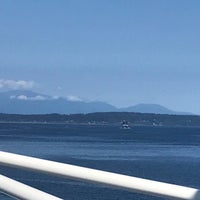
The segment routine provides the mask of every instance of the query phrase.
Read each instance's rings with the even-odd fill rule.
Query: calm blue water
[[[198,188],[200,188],[200,128],[146,127],[135,127],[129,130],[123,130],[116,126],[85,126],[46,124],[0,124],[0,150],[63,162],[114,172],[140,177]],[[116,200],[147,199],[151,200],[160,198],[151,197],[144,195],[131,193],[126,191],[118,190],[103,186],[79,181],[67,180],[60,178],[27,171],[25,174],[22,170],[5,167],[0,167],[0,172],[5,175],[65,199],[74,200],[82,199],[87,200],[93,200],[97,199],[106,200]],[[10,200],[11,198],[0,194],[0,200]]]

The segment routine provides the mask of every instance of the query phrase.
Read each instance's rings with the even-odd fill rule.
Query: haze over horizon
[[[160,1],[156,0],[124,1],[120,0],[114,1],[94,1],[90,0],[60,1],[50,0],[36,1],[32,0],[28,1],[22,0],[16,1],[1,0],[0,8],[0,91],[12,89],[26,89],[54,96],[61,96],[76,100],[80,99],[106,102],[118,107],[124,107],[144,103],[160,104],[174,110],[200,114],[200,108],[199,104],[200,98],[200,58],[200,28],[198,24],[200,19],[200,2],[196,0],[191,1],[181,0]]]

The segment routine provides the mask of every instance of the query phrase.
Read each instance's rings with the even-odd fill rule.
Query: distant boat
[[[125,119],[124,121],[123,119],[121,128],[124,129],[130,129],[130,126],[129,126],[127,121]]]

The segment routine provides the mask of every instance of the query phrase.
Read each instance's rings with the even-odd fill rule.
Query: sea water
[[[0,123],[0,150],[15,153],[41,158],[103,170],[149,179],[191,187],[200,188],[200,128],[196,127],[154,127],[136,126],[126,130],[121,129],[117,126],[84,125],[50,124]],[[88,183],[81,181],[66,179],[61,178],[29,171],[0,166],[0,173],[14,179],[42,190],[50,193],[64,199],[75,200],[81,199],[88,200],[124,200],[139,199],[145,200],[162,199],[141,194],[137,194],[96,184]],[[0,193],[0,200],[10,200],[11,198]]]

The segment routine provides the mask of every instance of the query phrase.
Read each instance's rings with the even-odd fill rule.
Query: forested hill
[[[74,124],[78,123],[85,124],[120,124],[122,120],[126,120],[130,124],[134,125],[167,126],[200,126],[200,116],[194,115],[178,115],[156,114],[147,114],[127,112],[99,112],[101,113],[78,114],[65,115],[57,114],[34,115],[29,115],[7,114],[0,114],[0,122],[2,123],[6,122],[7,123],[19,122],[34,123],[63,123]]]

